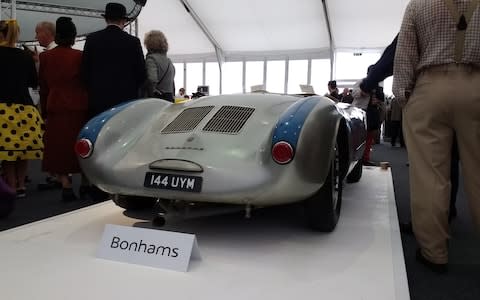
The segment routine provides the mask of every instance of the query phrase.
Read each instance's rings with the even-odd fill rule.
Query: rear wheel
[[[113,199],[114,203],[118,206],[127,210],[135,210],[152,209],[156,203],[158,199],[149,197],[135,196],[116,195]]]
[[[361,179],[363,171],[363,162],[361,158],[356,164],[350,173],[348,174],[347,179],[347,183],[355,183],[359,181]]]
[[[315,194],[305,201],[305,211],[308,224],[312,229],[324,232],[330,232],[334,230],[338,221],[341,209],[342,191],[342,184],[340,168],[340,157],[338,147],[337,145],[335,149],[335,154],[330,164],[329,173],[323,185]]]

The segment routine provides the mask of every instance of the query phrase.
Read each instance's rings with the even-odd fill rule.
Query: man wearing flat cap
[[[146,75],[143,51],[139,39],[122,30],[129,19],[128,17],[125,6],[119,3],[108,3],[106,6],[104,17],[107,24],[106,28],[88,35],[85,44],[82,65],[82,76],[87,88],[89,100],[89,117],[92,117],[102,112],[107,110],[120,103],[138,98],[138,93]]]

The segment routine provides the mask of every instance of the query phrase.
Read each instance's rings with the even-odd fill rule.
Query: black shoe
[[[366,166],[376,166],[378,165],[374,162],[370,161],[363,161],[363,165]]]
[[[17,200],[19,198],[25,198],[26,196],[26,189],[24,188],[18,188],[16,191],[16,196]]]
[[[438,274],[445,274],[448,270],[448,266],[445,262],[445,264],[439,264],[431,262],[422,255],[421,250],[422,249],[417,249],[416,254],[416,260],[430,270]]]
[[[411,222],[407,222],[409,223],[399,223],[400,231],[402,233],[411,235],[412,233],[413,235],[413,227]]]
[[[59,182],[52,181],[45,183],[41,183],[37,185],[37,190],[42,191],[55,189],[59,189],[62,188],[62,184]]]
[[[101,190],[95,186],[92,186],[90,189],[89,193],[90,199],[91,197],[93,201],[98,202],[104,201],[109,199],[110,195],[107,193]]]
[[[91,188],[90,186],[86,185],[81,185],[79,188],[79,195],[81,199],[87,199],[88,195],[90,194]]]
[[[1,195],[2,197],[0,200],[0,219],[8,217],[13,211],[15,207],[15,194],[10,194],[6,195]]]
[[[78,200],[78,199],[74,193],[72,188],[63,188],[62,191],[62,201],[65,202],[69,202],[73,201]]]

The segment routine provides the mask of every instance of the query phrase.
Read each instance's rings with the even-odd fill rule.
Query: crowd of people
[[[461,157],[466,190],[475,224],[480,227],[480,183],[478,172],[480,165],[480,96],[475,90],[480,83],[480,39],[476,38],[480,32],[480,13],[475,14],[479,1],[434,0],[430,1],[413,0],[408,4],[399,34],[386,49],[377,63],[369,68],[367,75],[353,90],[345,89],[340,95],[335,80],[328,83],[329,92],[326,96],[337,102],[347,102],[366,110],[368,132],[363,163],[370,165],[370,149],[386,113],[385,96],[378,83],[389,76],[394,75],[393,88],[395,98],[388,103],[391,126],[391,145],[395,146],[398,138],[400,146],[407,148],[410,163],[409,167],[412,223],[408,224],[418,241],[417,260],[432,270],[441,273],[447,270],[448,257],[449,221],[455,208],[453,204],[458,183],[458,161]],[[71,18],[59,17],[55,23],[43,22],[36,27],[36,38],[45,51],[28,53],[16,47],[19,33],[19,25],[16,20],[0,20],[0,57],[2,64],[0,98],[0,157],[4,182],[0,182],[0,195],[4,198],[25,197],[28,160],[43,159],[42,170],[55,175],[57,182],[62,188],[62,199],[68,202],[77,198],[72,188],[70,175],[81,172],[73,150],[77,134],[88,119],[122,102],[142,96],[161,98],[172,102],[177,97],[185,97],[185,89],[176,95],[174,86],[175,68],[167,55],[169,42],[161,31],[152,31],[146,34],[144,43],[148,52],[145,57],[139,40],[122,30],[129,20],[124,5],[117,3],[108,3],[105,10],[106,29],[88,35],[83,52],[72,48],[77,32]],[[79,193],[100,200],[105,195],[84,179]],[[39,89],[40,104],[36,107],[28,88]]]
[[[26,197],[25,180],[28,180],[27,172],[29,160],[42,160],[42,170],[48,174],[46,182],[39,185],[38,189],[61,188],[60,198],[65,202],[87,197],[97,201],[104,200],[108,195],[91,185],[83,175],[79,193],[73,192],[71,175],[81,173],[74,147],[79,131],[89,119],[123,102],[141,97],[156,97],[173,102],[175,95],[174,79],[175,73],[174,65],[167,56],[168,42],[162,31],[152,30],[145,35],[144,44],[148,52],[145,57],[140,40],[123,30],[129,20],[124,4],[111,2],[106,5],[104,17],[107,25],[105,29],[89,34],[86,39],[83,51],[73,49],[77,34],[76,26],[70,17],[59,17],[55,22],[45,21],[38,24],[35,30],[37,42],[44,49],[40,53],[27,47],[23,50],[17,48],[20,27],[16,20],[0,20],[0,57],[2,64],[0,98],[0,155],[2,178],[2,193],[11,198]],[[35,99],[36,90],[39,95],[39,104]]]

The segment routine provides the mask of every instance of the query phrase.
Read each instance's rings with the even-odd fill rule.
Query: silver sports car
[[[307,223],[314,229],[322,231],[332,231],[337,223],[341,206],[342,186],[344,181],[355,182],[361,179],[362,169],[361,159],[366,135],[365,114],[362,110],[343,103],[335,103],[326,97],[314,96],[294,96],[252,93],[248,94],[212,96],[177,104],[158,99],[146,99],[129,102],[111,109],[90,120],[80,133],[76,146],[82,169],[91,182],[103,190],[114,195],[115,203],[124,208],[152,207],[158,199],[190,203],[207,202],[243,205],[247,208],[267,206],[304,201]]]

